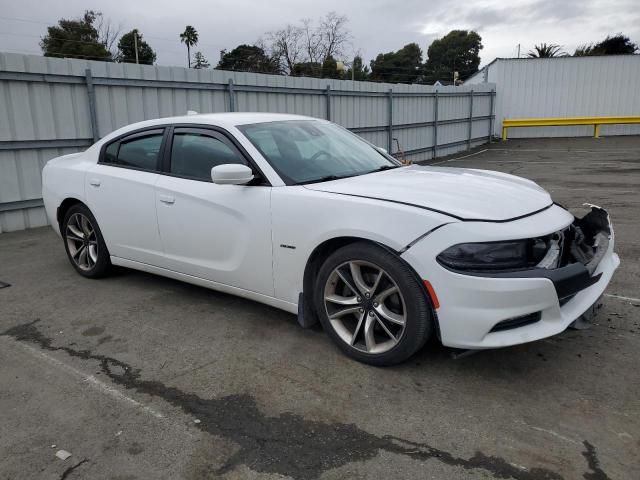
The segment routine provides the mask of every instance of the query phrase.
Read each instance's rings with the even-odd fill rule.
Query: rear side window
[[[171,163],[170,172],[175,175],[206,181],[211,181],[211,169],[216,166],[224,164],[247,164],[240,153],[231,145],[219,138],[210,134],[204,134],[192,131],[182,132],[176,130],[173,139],[171,151]]]
[[[136,134],[131,137],[127,137],[117,142],[110,144],[106,147],[102,162],[114,165],[152,171],[158,170],[158,162],[163,136],[163,130],[159,130],[146,133]]]

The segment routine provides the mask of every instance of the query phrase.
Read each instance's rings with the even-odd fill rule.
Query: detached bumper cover
[[[605,211],[606,225],[599,225],[598,229],[606,232],[606,242],[600,240],[584,263],[575,262],[553,269],[538,268],[524,271],[488,274],[455,272],[445,268],[427,254],[435,245],[437,251],[443,250],[452,237],[483,241],[508,239],[507,226],[477,225],[474,238],[473,227],[456,224],[442,228],[407,251],[402,256],[417,269],[422,278],[429,279],[438,295],[442,307],[437,311],[442,342],[446,346],[471,349],[493,348],[520,344],[548,337],[563,331],[579,318],[601,297],[620,261],[614,250],[614,234]],[[509,226],[523,238],[563,229],[582,220],[576,220],[561,207],[555,207],[549,211],[515,222]],[[495,325],[507,323],[513,319],[515,328],[503,329]],[[540,224],[546,227],[549,232],[540,232]],[[520,318],[525,320],[535,316],[535,321],[516,321]],[[455,228],[466,232],[454,232]]]

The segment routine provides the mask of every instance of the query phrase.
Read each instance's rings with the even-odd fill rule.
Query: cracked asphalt
[[[347,359],[319,329],[302,330],[292,315],[250,301],[138,272],[121,269],[107,279],[91,281],[78,276],[68,263],[61,242],[49,228],[0,235],[0,280],[12,286],[0,289],[0,479],[282,479],[392,478],[397,479],[640,479],[640,271],[640,137],[613,137],[598,139],[511,140],[439,160],[441,165],[493,169],[531,178],[552,192],[554,199],[577,214],[584,213],[583,202],[605,206],[612,216],[621,263],[594,324],[588,331],[570,331],[536,343],[480,353],[454,361],[445,348],[432,343],[409,362],[392,368],[372,368]],[[54,455],[61,448],[73,454],[64,462]]]

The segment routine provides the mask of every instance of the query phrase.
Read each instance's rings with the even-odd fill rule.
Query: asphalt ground
[[[341,354],[320,329],[301,330],[294,316],[254,302],[124,268],[105,280],[84,280],[69,266],[61,240],[48,228],[0,234],[0,280],[12,285],[0,291],[0,479],[94,479],[341,479],[345,478],[406,479],[640,479],[640,137],[615,137],[598,139],[508,140],[441,160],[442,165],[500,170],[533,179],[552,192],[555,200],[577,213],[585,212],[583,202],[601,205],[611,213],[622,263],[606,293],[604,305],[590,330],[572,331],[527,345],[483,352],[455,360],[445,348],[432,343],[405,364],[390,368],[375,368],[354,362]],[[61,449],[72,454],[64,461],[54,455]]]

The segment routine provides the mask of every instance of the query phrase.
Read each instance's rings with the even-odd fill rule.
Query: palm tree
[[[562,56],[566,56],[566,53],[562,51],[562,46],[555,44],[550,44],[542,43],[539,45],[535,45],[534,50],[528,51],[528,58],[549,58]]]
[[[184,32],[180,34],[180,38],[181,42],[187,46],[188,58],[188,67],[191,68],[190,48],[198,43],[198,33],[193,26],[187,25]]]

